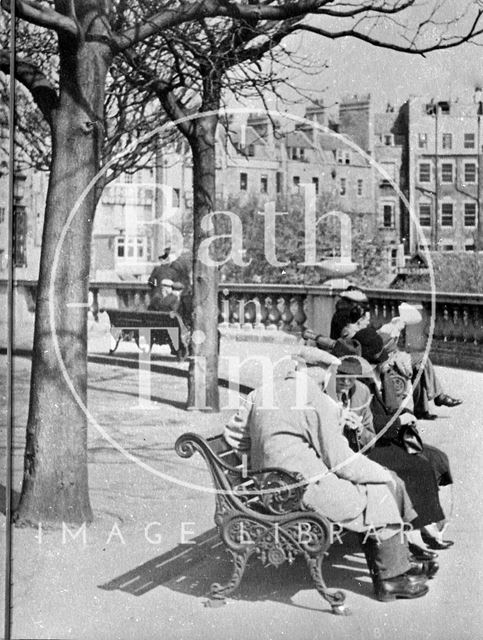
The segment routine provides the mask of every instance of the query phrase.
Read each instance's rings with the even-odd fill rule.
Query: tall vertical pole
[[[481,168],[481,117],[483,114],[483,103],[480,99],[478,103],[477,116],[477,197],[476,195],[477,204],[476,208],[477,214],[475,236],[475,252],[480,252],[482,241],[481,235],[482,231],[481,208]]]
[[[15,114],[15,97],[16,15],[16,0],[10,0],[10,57],[9,82],[10,86],[9,107],[9,181],[8,204],[8,273],[7,306],[7,424],[6,451],[6,534],[5,557],[4,612],[4,640],[9,640],[11,636],[11,575],[12,563],[11,559],[12,551],[12,487],[13,427],[14,423],[13,414],[13,347],[14,305],[14,294],[13,290],[14,268],[13,252],[14,244],[13,234],[14,210],[14,161],[15,143],[14,136]]]
[[[434,201],[435,205],[435,209],[433,217],[433,222],[431,232],[431,247],[433,251],[438,250],[438,235],[439,213],[439,168],[438,164],[439,146],[439,142],[438,137],[439,133],[438,120],[438,105],[436,102],[435,109],[435,193]]]

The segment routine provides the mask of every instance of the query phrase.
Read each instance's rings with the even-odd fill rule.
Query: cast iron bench
[[[322,575],[322,561],[331,543],[330,521],[304,505],[303,496],[306,486],[302,475],[277,468],[268,468],[258,472],[247,469],[246,460],[240,461],[239,455],[233,451],[221,435],[206,440],[195,433],[185,433],[176,440],[175,449],[180,457],[189,458],[197,451],[202,455],[210,471],[216,492],[215,523],[222,541],[233,558],[233,574],[226,584],[215,583],[211,585],[211,597],[222,601],[239,586],[249,558],[256,555],[265,566],[273,565],[277,567],[286,561],[291,564],[299,554],[305,558],[317,591],[330,603],[333,613],[343,615],[350,613],[345,604],[345,594],[340,591],[328,591]]]
[[[109,351],[110,355],[115,352],[121,340],[134,340],[139,349],[139,336],[145,334],[145,338],[149,343],[149,350],[155,344],[161,345],[169,344],[178,360],[184,360],[188,352],[190,334],[180,315],[173,311],[138,311],[130,309],[123,309],[104,308],[100,310],[108,314],[111,326],[111,334],[116,342],[114,348]]]

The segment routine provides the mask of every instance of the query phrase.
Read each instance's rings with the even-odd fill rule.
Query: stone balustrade
[[[425,350],[428,338],[432,333],[431,354],[434,361],[441,364],[483,370],[483,294],[437,293],[432,297],[430,292],[395,290],[369,289],[365,291],[369,297],[373,324],[377,327],[389,321],[398,314],[398,306],[402,301],[418,306],[424,319],[421,324],[407,328],[405,338],[408,350]],[[222,327],[237,328],[248,333],[256,330],[263,340],[263,332],[281,331],[299,336],[306,327],[324,335],[329,335],[331,320],[339,290],[328,286],[319,286],[221,283],[219,295],[219,322]],[[92,282],[90,286],[90,297],[91,309],[95,317],[104,306],[145,310],[149,303],[149,287],[143,282]],[[34,315],[36,282],[23,280],[15,282],[16,306],[21,305],[17,317],[21,323],[26,315]],[[0,294],[6,294],[6,281],[0,281]]]

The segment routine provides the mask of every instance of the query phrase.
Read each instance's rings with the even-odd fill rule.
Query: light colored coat
[[[352,451],[343,435],[339,405],[320,390],[304,371],[289,373],[285,379],[274,380],[272,384],[274,401],[271,408],[264,400],[271,395],[266,394],[263,387],[250,394],[251,407],[247,420],[251,442],[250,465],[253,469],[259,470],[265,467],[279,467],[301,474],[310,483],[305,493],[304,502],[331,520],[355,531],[363,531],[371,527],[400,524],[402,520],[398,507],[388,484],[392,477],[388,470],[360,454]]]

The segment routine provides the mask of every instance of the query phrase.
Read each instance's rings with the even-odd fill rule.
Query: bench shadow
[[[4,516],[6,513],[6,502],[7,498],[6,487],[0,483],[0,511]],[[14,490],[12,492],[12,512],[17,508],[20,498],[20,493]]]
[[[176,400],[154,395],[151,394],[149,401],[169,405],[182,410],[186,410],[186,401],[182,402]],[[133,391],[110,389],[106,390],[104,387],[100,387],[89,383],[89,390],[105,392],[106,391],[110,394],[115,394],[132,397],[139,398],[139,391]]]
[[[160,586],[171,590],[198,598],[208,598],[211,584],[228,582],[232,571],[231,555],[226,551],[214,527],[194,539],[191,545],[181,544],[161,555],[99,586],[102,590],[119,590],[138,597]],[[331,612],[330,605],[319,595],[320,605],[309,606],[293,602],[300,591],[316,591],[304,559],[298,558],[291,566],[285,563],[280,567],[265,567],[254,557],[248,565],[240,586],[229,598],[234,600],[255,601],[271,600],[300,608]],[[330,589],[340,589],[347,592],[346,603],[350,606],[350,592],[372,597],[372,586],[363,555],[358,546],[357,537],[344,536],[344,545],[333,543],[323,566],[324,579]]]

